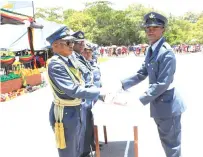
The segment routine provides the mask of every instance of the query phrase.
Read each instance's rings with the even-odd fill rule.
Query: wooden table
[[[124,112],[129,113],[128,110],[125,110],[125,108],[121,108],[118,110],[116,109],[114,110],[112,106],[103,106],[99,104],[100,105],[95,106],[97,109],[93,111],[94,117],[94,122],[96,118],[96,121],[94,127],[94,131],[96,147],[96,157],[101,157],[100,153],[99,144],[99,135],[98,128],[99,126],[103,126],[103,131],[105,144],[108,144],[107,130],[107,126],[111,126],[115,124],[116,122],[114,121],[120,122],[120,120],[118,116],[120,112]],[[134,135],[134,157],[138,157],[138,127],[137,123],[131,123],[133,124],[125,127],[132,127],[132,132]],[[114,118],[111,123],[112,123],[111,125],[108,121],[110,117],[112,120],[113,116]],[[113,110],[115,114],[112,115],[112,110]],[[131,120],[134,122],[131,118],[130,120]],[[123,123],[122,121],[121,124]],[[124,109],[125,111],[123,111]],[[106,107],[108,108],[105,108]]]
[[[133,127],[134,137],[134,157],[138,157],[138,127],[136,126]],[[99,141],[98,130],[98,126],[96,125],[95,124],[94,129],[95,140],[96,146],[96,157],[101,157],[100,154]],[[107,131],[106,126],[103,126],[104,137],[105,143],[106,144],[108,144]]]

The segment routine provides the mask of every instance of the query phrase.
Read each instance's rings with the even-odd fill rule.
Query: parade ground
[[[52,99],[52,94],[49,86],[47,86],[29,94],[25,94],[14,99],[0,104],[0,157],[56,157],[58,156],[53,132],[49,124],[49,110]],[[148,87],[148,78],[144,82],[134,87],[128,91],[129,95],[129,106],[113,106],[109,104],[103,104],[99,103],[96,109],[98,114],[108,120],[107,130],[108,138],[108,144],[103,146],[101,153],[101,157],[134,157],[133,138],[133,125],[138,125],[138,141],[139,157],[166,157],[160,143],[156,126],[152,118],[150,118],[149,105],[143,106],[139,104],[133,104],[133,100],[138,98]],[[177,62],[177,69],[175,77],[175,85],[187,105],[187,110],[182,116],[182,157],[202,157],[203,153],[202,149],[203,129],[202,118],[203,120],[203,101],[202,103],[203,94],[202,90],[203,86],[203,52],[187,54],[176,54]],[[130,76],[138,70],[144,60],[143,56],[136,56],[132,55],[125,57],[111,57],[107,62],[101,63],[101,68],[103,84],[104,87],[110,90],[116,88],[120,79]],[[99,138],[101,142],[104,142],[102,122],[98,121],[97,123],[99,127]]]

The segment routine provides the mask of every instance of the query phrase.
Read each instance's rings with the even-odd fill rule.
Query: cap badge
[[[154,19],[155,17],[155,15],[151,13],[149,16],[150,19]]]
[[[68,29],[65,31],[66,35],[70,35],[70,30]]]
[[[83,35],[82,33],[81,33],[79,33],[78,36],[80,39],[85,37]]]

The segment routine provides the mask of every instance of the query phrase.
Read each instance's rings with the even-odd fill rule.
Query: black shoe
[[[91,156],[90,152],[86,152],[84,153],[79,157],[91,157],[90,154]]]
[[[84,156],[87,157],[92,157],[91,154],[86,155],[88,156]]]
[[[93,152],[91,152],[86,156],[84,157],[94,157],[94,156]]]
[[[99,146],[101,148],[105,145],[100,143]]]
[[[104,144],[99,143],[99,149],[102,150],[104,145]],[[95,151],[96,151],[96,145],[94,145],[93,147],[92,145],[92,150]]]

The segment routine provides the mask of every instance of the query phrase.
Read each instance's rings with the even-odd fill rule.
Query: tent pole
[[[35,15],[34,6],[34,2],[32,1],[33,14],[33,17],[35,21]]]

